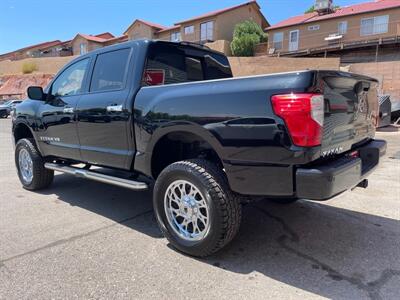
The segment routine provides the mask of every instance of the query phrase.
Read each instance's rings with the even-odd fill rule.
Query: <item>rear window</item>
[[[123,49],[114,51],[101,54],[98,55],[95,64],[92,77],[90,89],[91,92],[102,91],[118,90],[123,88],[125,79],[130,49]]]
[[[177,44],[169,44],[160,42],[151,45],[148,53],[146,65],[143,76],[143,85],[147,86],[189,82],[214,79],[228,78],[232,77],[232,75],[228,60],[225,56],[195,48],[196,47],[189,47]]]

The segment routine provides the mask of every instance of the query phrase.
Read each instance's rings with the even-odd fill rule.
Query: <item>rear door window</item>
[[[129,48],[123,49],[100,54],[97,57],[94,68],[90,88],[90,92],[93,92],[119,90],[124,88],[126,78],[128,61],[130,52]]]

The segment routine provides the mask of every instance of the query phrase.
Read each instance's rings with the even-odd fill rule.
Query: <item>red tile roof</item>
[[[94,36],[105,39],[110,39],[115,37],[114,35],[109,32],[105,32],[97,35]]]
[[[115,38],[115,36],[108,32],[107,32],[96,35],[90,35],[79,33],[75,36],[79,36],[78,35],[86,39],[87,40],[100,43],[103,43]]]
[[[371,12],[381,10],[400,7],[400,0],[376,0],[373,2],[369,2],[348,6],[339,8],[333,13],[324,15],[320,15],[316,12],[308,13],[303,15],[295,16],[280,22],[266,29],[268,30],[285,27],[307,23],[319,21],[329,19],[342,17],[351,15]]]
[[[157,31],[157,33],[160,33],[176,29],[180,28],[180,25],[175,25],[173,26],[164,28],[164,29]]]
[[[138,21],[147,25],[156,29],[164,29],[167,27],[156,23],[151,22],[140,19],[135,20]]]
[[[116,37],[110,33],[106,32],[108,33],[104,33],[96,35],[90,35],[78,33],[75,37],[74,39],[78,36],[80,36],[87,40],[99,43],[119,42],[123,42],[128,40],[128,37],[125,35],[120,36]]]
[[[68,40],[66,41],[58,43],[60,44],[45,46],[47,47],[41,47],[40,49],[41,51],[45,50],[49,48],[51,48],[55,46],[61,46],[61,47],[66,45],[70,43],[71,41],[72,40]]]
[[[13,51],[3,54],[1,54],[1,56],[5,56],[9,55],[13,53],[24,51],[31,49],[35,49],[36,48],[41,49],[50,47],[58,45],[62,43],[60,40],[55,40],[53,41],[43,42],[43,43],[32,45],[26,47]]]
[[[62,42],[61,45],[67,44],[71,42],[73,40],[69,40]]]
[[[106,42],[112,42],[116,41],[120,42],[124,42],[128,40],[128,36],[126,35],[121,35],[123,36],[116,37],[106,40]]]
[[[159,24],[147,21],[141,19],[137,19],[125,30],[124,35],[125,35],[133,25],[137,22],[143,23],[144,24],[157,30],[162,30],[168,28],[164,26]]]
[[[107,41],[107,39],[101,38],[96,36],[84,34],[78,33],[77,36],[79,35],[80,36],[87,40],[96,42],[101,43],[102,43],[106,41]]]
[[[243,6],[254,4],[260,9],[260,7],[256,1],[257,0],[253,0],[234,6],[218,10],[214,11],[189,19],[175,23],[175,25],[176,25],[192,21],[199,19],[203,19],[203,18],[215,16],[220,14],[223,13],[239,8]]]

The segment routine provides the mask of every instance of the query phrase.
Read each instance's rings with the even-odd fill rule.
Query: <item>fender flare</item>
[[[189,122],[179,122],[179,124],[169,124],[169,126],[165,126],[157,128],[155,132],[151,136],[149,141],[146,146],[145,153],[142,153],[136,156],[135,161],[135,169],[149,176],[153,176],[151,171],[152,167],[151,165],[152,163],[153,152],[157,144],[162,138],[171,133],[181,132],[195,135],[209,144],[219,157],[222,162],[223,160],[223,149],[221,144],[216,137],[208,130],[197,124]]]
[[[36,135],[34,131],[27,121],[24,119],[17,119],[17,120],[13,122],[12,131],[12,135],[14,147],[16,145],[15,134],[16,129],[20,126],[24,126],[27,127],[30,132],[32,136],[35,141],[36,146],[38,149],[40,153],[42,153],[40,147],[40,146],[36,138]]]

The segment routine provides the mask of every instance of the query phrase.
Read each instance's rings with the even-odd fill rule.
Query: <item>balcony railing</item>
[[[322,49],[328,49],[331,47],[340,47],[341,45],[358,44],[364,44],[370,42],[379,42],[380,40],[400,37],[400,21],[395,22],[391,22],[384,24],[377,24],[370,26],[364,26],[350,27],[343,33],[339,33],[338,30],[330,31],[325,31],[321,30],[313,32],[305,31],[300,31],[298,45],[298,47],[292,47],[293,51],[289,51],[289,34],[285,32],[282,49],[275,49],[274,53],[268,53],[271,54],[286,54]],[[271,36],[271,41],[269,45],[269,49],[274,48]]]

